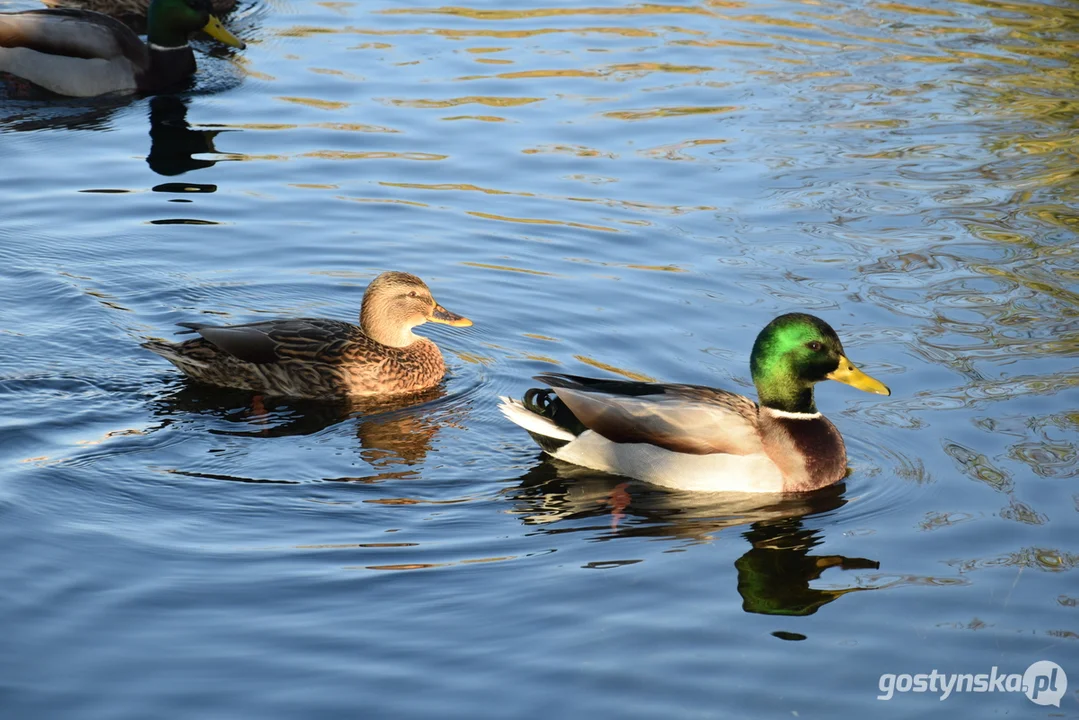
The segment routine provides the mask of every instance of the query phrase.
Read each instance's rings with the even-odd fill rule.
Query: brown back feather
[[[757,424],[757,405],[741,395],[702,386],[596,380],[574,376],[549,374],[537,377],[555,387],[557,395],[585,427],[616,443],[646,443],[676,452],[692,454],[724,453],[742,455],[763,452]]]
[[[23,47],[45,53],[85,59],[126,57],[140,67],[148,66],[148,50],[135,33],[120,21],[103,14],[85,10],[65,9],[48,9],[9,13],[0,13],[0,47]]]

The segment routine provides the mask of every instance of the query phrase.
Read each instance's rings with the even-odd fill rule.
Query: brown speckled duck
[[[400,394],[424,390],[438,384],[446,373],[442,355],[434,342],[411,332],[414,327],[429,321],[463,328],[473,324],[468,319],[450,312],[435,302],[427,285],[415,275],[392,271],[381,274],[367,287],[363,299],[359,326],[344,321],[317,318],[283,319],[228,326],[214,326],[201,323],[179,323],[190,332],[196,332],[202,337],[179,343],[151,340],[142,345],[170,361],[192,379],[214,385],[244,389],[271,395],[306,398],[351,397]]]
[[[130,25],[141,28],[145,26],[151,0],[41,0],[45,5],[51,8],[65,8],[94,11],[120,19]],[[211,0],[212,11],[215,16],[221,17],[234,10],[237,5],[237,0]]]

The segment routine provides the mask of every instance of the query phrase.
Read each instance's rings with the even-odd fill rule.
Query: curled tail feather
[[[520,401],[507,397],[501,397],[501,403],[498,408],[508,419],[526,430],[535,437],[543,437],[568,442],[573,440],[577,437],[568,430],[559,426],[551,419],[536,412]]]
[[[534,389],[525,392],[523,401],[502,397],[499,409],[510,420],[526,430],[543,450],[552,454],[574,440],[588,430],[551,389]]]

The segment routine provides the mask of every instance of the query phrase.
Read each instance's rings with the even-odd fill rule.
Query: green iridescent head
[[[210,0],[152,0],[149,6],[147,21],[147,39],[154,46],[167,49],[187,46],[190,35],[197,31],[202,30],[216,39],[231,46],[241,48],[245,47],[244,43],[227,30],[213,14]]]
[[[750,360],[752,377],[758,392],[761,405],[786,412],[816,413],[812,387],[818,382],[828,379],[836,380],[868,392],[890,395],[890,390],[886,386],[857,369],[846,357],[841,343],[835,331],[822,319],[803,313],[791,313],[777,317],[760,332],[754,344]]]

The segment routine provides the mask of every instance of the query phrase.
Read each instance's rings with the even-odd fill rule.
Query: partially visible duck
[[[188,37],[200,29],[223,43],[242,49],[245,44],[227,30],[213,14],[209,0],[152,0],[149,8],[147,44],[143,43],[132,29],[113,17],[85,10],[47,9],[0,14],[0,72],[9,74],[61,95],[83,97],[136,92],[151,94],[179,87],[193,75],[197,68]]]
[[[150,0],[41,0],[46,5],[53,8],[81,9],[105,14],[122,20],[127,24],[137,27],[145,27],[150,4]],[[211,0],[212,13],[219,18],[234,10],[237,5],[237,0]]]
[[[890,395],[888,387],[859,370],[847,359],[837,334],[826,322],[809,314],[793,313],[777,317],[760,332],[751,352],[750,365],[760,404],[744,396],[709,387],[588,378],[561,374],[542,374],[535,378],[549,387],[529,389],[521,401],[503,397],[500,409],[510,420],[527,430],[544,451],[556,458],[588,468],[624,475],[662,486],[685,490],[755,492],[806,492],[828,486],[846,477],[846,447],[836,427],[815,408],[814,385],[824,379],[836,380],[868,392]]]
[[[192,379],[214,385],[244,389],[269,395],[308,398],[384,396],[421,391],[439,384],[446,371],[441,353],[433,341],[413,333],[413,328],[428,321],[466,328],[472,321],[450,312],[435,302],[427,285],[415,275],[393,271],[380,274],[365,290],[358,325],[338,320],[317,318],[285,319],[219,327],[202,323],[179,323],[202,337],[179,343],[150,340],[142,346],[166,358]]]

